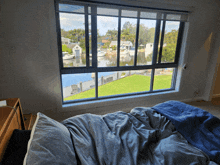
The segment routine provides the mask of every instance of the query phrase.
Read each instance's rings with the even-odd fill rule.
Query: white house
[[[75,56],[76,57],[77,57],[81,56],[82,52],[82,48],[78,45],[80,44],[75,44],[73,48],[72,47],[72,51]]]
[[[65,44],[66,45],[71,43],[69,38],[61,37],[62,44]]]
[[[145,53],[145,58],[150,54],[153,52],[153,46],[154,48],[153,43],[148,43],[146,44]]]
[[[132,46],[133,48],[133,45],[131,41],[120,41],[120,45],[121,49],[125,49],[130,50],[131,48]],[[117,44],[118,46],[117,41],[111,41],[110,46],[110,47],[115,46],[117,46]]]

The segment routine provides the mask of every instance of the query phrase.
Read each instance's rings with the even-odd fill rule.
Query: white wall
[[[212,31],[216,32],[216,23],[219,10],[219,1],[207,0],[187,0],[183,1],[179,0],[169,0],[127,1],[121,1],[113,0],[113,2],[118,3],[138,5],[147,5],[153,7],[158,5],[164,8],[191,10],[189,26],[188,31],[189,35],[187,39],[185,36],[186,44],[182,46],[186,48],[185,53],[182,49],[182,53],[187,54],[181,58],[181,65],[187,62],[187,69],[182,72],[179,69],[179,72],[182,77],[179,88],[180,92],[176,93],[169,93],[161,95],[153,94],[149,96],[103,102],[66,107],[62,107],[61,100],[60,80],[58,60],[55,17],[54,6],[54,0],[1,0],[0,31],[0,99],[7,98],[11,98],[20,97],[24,113],[36,113],[39,111],[55,119],[60,120],[75,115],[83,113],[91,113],[102,114],[119,110],[128,111],[134,107],[139,106],[151,106],[160,102],[172,99],[178,100],[189,99],[193,99],[195,90],[199,90],[199,94],[195,97],[203,97],[204,89],[208,81],[207,78],[209,64],[206,59],[210,59],[209,53],[204,53],[204,43]],[[216,46],[212,49],[217,49]]]

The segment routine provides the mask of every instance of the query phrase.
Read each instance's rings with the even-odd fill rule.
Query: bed
[[[212,165],[220,164],[220,119],[203,110],[178,101],[168,101],[150,108],[144,107],[138,107],[131,110],[129,114],[121,111],[104,115],[84,114],[69,118],[61,122],[58,122],[38,112],[36,121],[31,132],[23,132],[26,143],[23,155],[15,162],[27,165],[74,164],[91,165],[101,164],[102,165],[117,165],[168,164],[168,165],[175,164],[182,165],[189,164],[193,165],[197,164]],[[13,160],[10,158],[3,158],[2,164],[14,164]]]

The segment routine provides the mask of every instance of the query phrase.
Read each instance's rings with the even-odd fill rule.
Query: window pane
[[[98,7],[97,10],[97,14],[104,15],[109,15],[118,16],[119,10],[117,9],[103,8]]]
[[[165,63],[174,62],[175,58],[175,55],[177,42],[179,27],[179,25],[180,23],[176,21],[166,21],[165,32],[164,39],[164,43],[162,53],[161,63]]]
[[[97,16],[97,57],[98,67],[117,66],[117,50],[118,44],[117,46],[118,32],[118,18],[114,17],[101,16]]]
[[[137,11],[126,10],[122,10],[121,16],[133,17],[137,17]]]
[[[84,6],[73,5],[65,4],[59,4],[59,11],[73,12],[84,13]]]
[[[167,14],[166,19],[169,20],[181,20],[181,15],[169,14]]]
[[[121,33],[120,50],[120,66],[134,66],[134,59],[135,49],[136,31],[137,19],[129,18],[121,18]]]
[[[157,13],[147,12],[141,12],[140,15],[141,18],[145,18],[156,19],[157,17]]]
[[[136,70],[128,71],[108,72],[99,72],[98,75],[98,96],[105,96],[121,94],[138,92],[149,91],[150,87],[151,72],[150,68],[149,70]]]
[[[88,13],[91,14],[91,7],[88,7]]]
[[[154,43],[155,30],[156,24],[156,20],[150,20],[140,19],[139,31],[138,48],[137,61],[137,65],[151,65],[152,63],[152,59]]]
[[[95,97],[95,73],[83,73],[81,74],[68,74],[62,75],[62,79],[63,95],[63,100],[65,101],[70,100],[83,99]]]
[[[61,34],[62,48],[62,52],[63,66],[66,67],[75,67],[86,66],[86,57],[85,48],[86,50],[85,43],[85,16],[81,14],[74,14],[60,13],[60,18]]]
[[[172,87],[172,80],[174,69],[172,68],[165,68],[163,69],[155,69],[154,79],[153,90],[168,89]]]

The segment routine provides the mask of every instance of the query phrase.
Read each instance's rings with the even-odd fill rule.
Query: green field
[[[150,76],[138,75],[135,74],[112,82],[106,84],[98,87],[98,96],[105,96],[112,95],[129,93],[145,91],[149,91],[150,87]],[[154,77],[154,85],[153,89],[155,90],[160,89],[166,89],[171,87],[171,83],[172,75],[158,75]],[[71,100],[87,98],[95,97],[95,88],[94,88],[87,91],[65,98],[64,97],[64,101]]]

